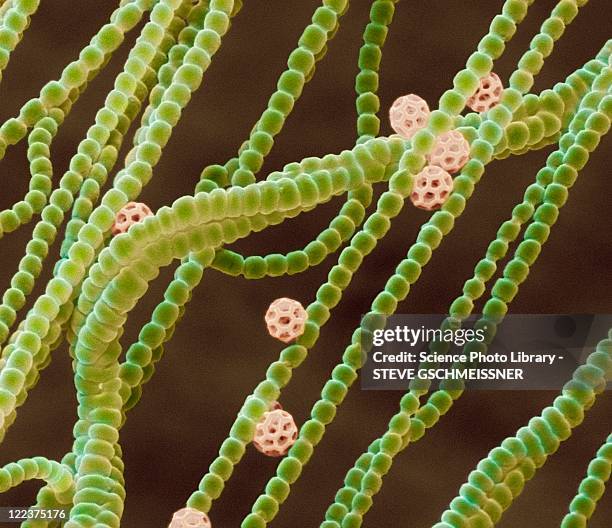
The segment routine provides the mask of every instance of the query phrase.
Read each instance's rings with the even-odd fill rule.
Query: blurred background
[[[289,296],[308,304],[335,261],[335,255],[300,276],[251,281],[207,271],[138,406],[132,410],[120,437],[124,453],[127,499],[122,527],[133,528],[166,526],[173,512],[182,507],[213,459],[245,397],[252,391],[282,347],[267,335],[263,319],[266,307],[276,297]],[[319,2],[312,0],[246,1],[172,137],[142,199],[154,210],[192,191],[203,167],[232,157],[263,110],[288,57]],[[424,527],[434,525],[478,461],[553,400],[557,392],[467,392],[433,430],[399,455],[363,525]],[[605,139],[582,172],[539,259],[510,309],[514,313],[608,313],[612,311],[610,137]],[[501,8],[502,1],[431,0],[399,3],[383,54],[380,83],[382,134],[391,134],[385,112],[396,97],[409,92],[423,96],[433,108]],[[504,219],[506,219],[553,147],[489,165],[466,210],[398,311],[402,313],[445,313]],[[354,1],[325,57],[278,139],[262,174],[296,160],[351,148],[355,139],[354,75],[370,2]],[[356,383],[272,526],[318,526],[350,466],[374,438],[383,434],[402,393],[361,391]],[[341,356],[359,319],[408,249],[428,214],[408,204],[376,251],[367,258],[304,364],[296,371],[280,402],[300,423],[306,419],[332,369]],[[44,2],[12,58],[0,87],[0,119],[9,118],[50,79],[55,79],[108,18],[117,2],[94,0]],[[502,528],[558,526],[593,456],[612,429],[612,393],[603,394],[582,425],[537,474],[498,525]],[[0,464],[37,454],[58,460],[70,449],[76,406],[70,361],[64,345],[41,376],[0,449]],[[535,92],[552,86],[596,55],[609,36],[610,2],[595,0],[582,9],[537,77]],[[51,150],[57,182],[114,82],[138,33],[132,31],[105,71],[93,81],[60,130]],[[250,448],[210,514],[216,528],[237,528],[279,463]],[[333,219],[342,202],[338,200],[235,244],[234,248],[249,255],[300,249]],[[25,142],[10,149],[1,165],[0,207],[10,206],[24,194],[28,184]],[[537,1],[495,69],[505,81],[554,4],[551,0]],[[0,240],[0,287],[6,289],[33,231],[34,222]],[[133,313],[122,341],[127,348],[160,299],[174,269],[165,269]],[[32,504],[40,483],[28,483],[0,497],[1,506]],[[612,496],[607,492],[590,523],[590,528],[610,528]],[[55,243],[36,291],[43,290],[60,247]]]

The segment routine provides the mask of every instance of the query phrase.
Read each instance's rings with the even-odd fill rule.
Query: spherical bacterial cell
[[[169,525],[168,528],[212,528],[212,525],[207,515],[193,508],[186,507],[175,512]]]
[[[469,144],[462,134],[456,130],[452,130],[439,135],[436,139],[432,150],[428,157],[429,164],[437,166],[451,174],[459,171],[467,162],[469,158],[470,148]]]
[[[503,89],[503,83],[497,74],[492,72],[481,78],[479,84],[478,88],[474,94],[467,101],[467,106],[476,112],[481,113],[489,110],[499,103]]]
[[[288,298],[279,298],[272,303],[266,312],[265,319],[268,330],[271,336],[276,338],[283,342],[287,343],[292,341],[301,335],[304,331],[307,315],[306,311],[298,301]]]
[[[409,94],[400,97],[394,101],[389,111],[389,117],[391,126],[395,132],[405,139],[411,139],[417,131],[425,127],[429,118],[430,112],[427,102],[416,94]]]
[[[138,202],[128,202],[124,207],[119,210],[116,216],[115,221],[112,227],[112,234],[116,235],[127,232],[130,227],[135,224],[142,221],[145,218],[153,215],[152,211],[146,204]]]
[[[449,173],[437,166],[428,165],[415,178],[413,190],[410,197],[412,202],[416,207],[430,211],[437,209],[442,206],[452,191],[453,185],[453,180]]]
[[[256,431],[253,443],[257,450],[268,456],[277,457],[285,455],[297,438],[298,430],[292,415],[285,411],[280,409],[265,412],[262,419],[256,426]]]

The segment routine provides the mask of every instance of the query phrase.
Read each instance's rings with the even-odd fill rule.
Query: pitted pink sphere
[[[503,89],[502,81],[496,73],[492,72],[480,79],[479,87],[472,97],[467,100],[467,106],[478,113],[486,112],[499,103]]]
[[[460,170],[467,162],[469,158],[470,148],[469,144],[462,134],[456,130],[452,130],[438,136],[435,141],[433,148],[428,157],[429,165],[435,165],[452,174]]]
[[[113,235],[116,235],[127,232],[132,225],[141,221],[145,218],[153,215],[152,211],[146,204],[137,202],[128,202],[123,208],[118,211],[113,225],[111,231]]]
[[[168,528],[211,528],[212,525],[207,515],[195,509],[189,507],[185,507],[175,512]]]
[[[289,298],[279,298],[272,303],[268,309],[265,318],[268,330],[270,335],[286,343],[290,342],[300,336],[304,331],[307,315],[306,311],[299,302]]]
[[[268,406],[268,411],[278,410],[282,410],[283,408],[281,404],[277,401],[272,401]]]
[[[402,96],[395,100],[389,111],[390,122],[393,130],[405,139],[411,139],[416,132],[426,126],[430,115],[430,111],[426,101],[413,93],[408,95]]]
[[[277,409],[265,412],[263,418],[256,426],[256,431],[253,443],[257,450],[268,456],[276,457],[285,455],[297,438],[298,434],[298,430],[293,418],[289,413],[281,409]]]
[[[429,165],[416,175],[413,189],[411,195],[411,200],[416,207],[430,211],[439,208],[446,200],[452,191],[453,185],[453,180],[449,173],[437,166]]]

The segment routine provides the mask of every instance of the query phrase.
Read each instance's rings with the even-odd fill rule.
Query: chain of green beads
[[[247,516],[242,524],[243,528],[250,528],[264,526],[275,516],[278,505],[286,499],[290,486],[298,477],[302,467],[306,464],[315,446],[321,439],[330,420],[320,420],[315,413],[318,404],[326,405],[334,409],[341,403],[348,389],[356,377],[362,361],[360,342],[363,326],[354,333],[352,345],[348,348],[343,357],[343,363],[339,367],[346,367],[349,378],[339,380],[332,378],[323,389],[322,398],[315,406],[311,419],[302,426],[297,442],[277,469],[277,476],[269,482],[269,486],[275,479],[279,479],[284,483],[282,495],[271,495],[272,490],[267,488],[266,493],[260,496],[253,506],[251,514]],[[390,189],[380,198],[387,200],[390,205],[399,212],[404,200],[412,188],[412,175],[407,171],[399,171],[390,179]],[[378,295],[372,306],[373,313],[388,314],[393,312],[398,300],[392,292],[388,282],[388,286],[383,293]],[[402,277],[403,284],[395,284],[400,281],[394,281],[393,286],[402,290],[399,296],[406,297],[410,284]],[[328,393],[328,385],[336,386],[336,392]],[[459,113],[463,107],[457,107],[454,112]],[[447,225],[447,232],[453,227]],[[408,155],[404,153],[403,160]],[[433,133],[429,133],[433,140]],[[424,150],[428,147],[420,147]],[[292,467],[290,471],[285,470]]]
[[[2,79],[2,73],[9,63],[10,55],[14,50],[22,39],[24,32],[29,26],[31,17],[37,10],[41,0],[15,0],[7,2],[0,7],[0,83]]]
[[[504,276],[497,280],[492,290],[492,296],[483,309],[483,314],[488,317],[499,318],[503,317],[521,282],[525,280],[527,274],[516,272],[527,263],[536,259],[549,234],[550,228],[557,220],[559,210],[567,200],[568,188],[572,186],[580,170],[599,141],[599,137],[609,129],[612,106],[612,96],[606,95],[601,100],[596,111],[587,118],[583,129],[575,137],[575,141],[563,155],[562,162],[555,170],[552,182],[546,187],[542,202],[535,211],[534,220],[525,232],[523,243],[518,246],[514,256],[504,269]],[[458,525],[447,520],[459,516],[491,518],[493,523],[498,521],[502,513],[522,490],[525,480],[529,480],[548,455],[557,449],[560,442],[568,438],[572,429],[582,421],[583,408],[578,415],[576,408],[587,405],[578,396],[574,396],[570,390],[563,391],[563,405],[559,404],[544,410],[541,419],[533,419],[526,430],[537,440],[544,451],[543,458],[531,466],[528,461],[525,468],[519,467],[520,459],[511,465],[494,455],[507,453],[495,450],[508,449],[502,443],[502,448],[496,448],[482,464],[491,464],[489,478],[495,482],[495,487],[488,490],[480,489],[477,485],[469,484],[460,491],[461,495],[451,503],[451,508],[446,512],[437,528],[450,528]],[[611,371],[612,359],[609,339],[599,343],[596,353],[590,356],[586,366],[579,367],[574,376],[574,382],[565,386],[568,390],[578,381],[586,385],[580,388],[588,391],[601,392],[601,383],[608,381]],[[594,93],[608,91],[612,80],[612,70],[607,67],[594,84]],[[517,449],[526,450],[525,460],[529,460],[529,447],[518,434]],[[582,120],[579,112],[575,119]],[[482,500],[475,501],[475,496]],[[516,441],[511,438],[508,443]],[[589,406],[593,403],[589,398]]]
[[[59,224],[63,221],[64,213],[71,207],[74,194],[82,183],[84,174],[97,167],[100,171],[107,171],[116,157],[116,148],[105,144],[119,118],[108,106],[98,113],[97,124],[89,130],[87,138],[81,142],[78,153],[72,159],[70,169],[63,177],[58,188],[51,195],[50,203],[43,210],[42,219],[34,230],[34,237],[26,249],[26,256],[21,260],[18,272],[13,279],[11,288],[5,293],[0,310],[0,336],[4,342],[8,334],[9,328],[14,323],[17,311],[24,305],[27,295],[31,292],[35,281],[42,269],[42,263],[48,252],[49,245],[54,241]],[[48,325],[32,314],[32,318],[38,322],[29,324],[39,336],[50,335],[52,341],[57,339],[57,320],[52,316],[50,322],[51,332]],[[27,388],[36,382],[36,369],[27,368],[27,381],[16,396],[18,401],[24,401]],[[14,409],[5,416],[3,433],[15,418]],[[47,306],[46,311],[58,315],[53,306],[54,302],[45,299],[39,306]],[[36,363],[44,364],[47,360],[48,349],[35,358]],[[2,355],[10,360],[12,349],[10,344]],[[11,345],[17,340],[18,333],[12,337]],[[88,246],[82,251],[87,255],[90,250]],[[5,388],[0,374],[0,387]],[[82,255],[73,255],[81,259]],[[109,126],[109,121],[115,124]],[[4,394],[10,399],[10,395]]]
[[[384,474],[390,470],[393,457],[402,447],[402,437],[407,436],[410,426],[410,418],[418,407],[418,395],[411,393],[402,399],[400,412],[394,416],[389,425],[389,430],[376,445],[381,452],[375,454],[381,462],[377,467],[364,470],[358,467],[347,474],[346,486],[339,491],[336,502],[328,510],[323,527],[327,528],[335,526],[360,526],[363,516],[371,507],[372,497],[380,488]],[[409,257],[398,266],[396,273],[387,284],[385,291],[379,297],[386,305],[382,314],[388,315],[394,312],[398,301],[406,297],[411,283],[418,278],[421,268],[429,260],[432,251],[438,244],[444,233],[438,228],[432,230],[435,224],[426,223],[421,230],[420,240],[409,250]],[[490,155],[501,134],[485,136],[487,130],[499,131],[500,127],[494,120],[499,117],[501,108],[506,110],[506,117],[513,109],[506,90],[496,112],[491,112],[479,132],[482,138],[476,138],[472,143],[472,158],[455,181],[454,191],[447,204],[459,193],[465,203],[471,194],[474,185],[482,173],[470,177],[466,169],[475,162],[479,162],[482,169],[490,159]],[[525,16],[527,4],[522,5],[520,10],[515,2],[512,10],[510,4],[505,5],[504,13],[513,26]],[[461,94],[452,90],[445,93],[441,101],[441,108],[448,107],[455,97],[460,111],[470,93]],[[476,60],[474,55],[468,63],[468,69],[463,71],[475,74],[477,79],[488,72],[473,72]],[[482,42],[490,42],[495,36],[503,47],[503,39],[501,35],[496,35],[494,26]],[[454,217],[459,215],[464,207],[459,207],[447,221],[447,231],[451,229],[454,222]],[[393,287],[403,286],[402,294],[398,296],[389,291]],[[431,232],[430,238],[433,244],[421,235],[429,228]],[[498,52],[489,56],[487,60],[491,61],[501,54],[502,48]],[[480,62],[486,65],[485,54],[481,50]],[[456,186],[462,179],[466,181],[463,188]],[[412,280],[406,273],[411,268]],[[419,167],[419,160],[414,158],[415,165]],[[445,205],[441,211],[450,212]],[[511,37],[514,30],[505,33]],[[514,89],[520,93],[511,83],[510,90]],[[527,91],[530,86],[525,86],[522,91]],[[478,49],[487,49],[481,44]],[[507,14],[513,12],[514,19]],[[435,213],[430,222],[439,214]],[[415,144],[420,140],[415,136]],[[357,462],[363,464],[363,458]],[[486,127],[490,122],[492,127]]]
[[[570,512],[565,516],[561,523],[560,528],[585,528],[595,509],[597,503],[604,494],[606,482],[609,480],[612,472],[612,436],[611,434],[597,452],[596,457],[588,464],[587,475],[580,484],[577,494],[570,504],[569,508]]]
[[[87,137],[79,146],[79,151],[72,159],[70,169],[61,180],[59,188],[52,193],[50,203],[43,211],[43,219],[34,229],[34,239],[28,246],[27,254],[22,263],[33,255],[41,262],[47,254],[49,245],[53,242],[57,233],[57,228],[62,221],[64,214],[72,204],[73,196],[83,181],[83,176],[89,172],[99,175],[107,173],[115,162],[122,134],[117,131],[118,124],[123,121],[124,133],[131,121],[125,116],[125,107],[112,102],[119,101],[128,101],[133,95],[138,79],[128,73],[127,89],[118,79],[116,86],[107,99],[105,106],[96,116],[96,124],[89,129]],[[21,295],[4,296],[2,308],[7,316],[4,321],[7,327],[14,322],[17,310],[25,303],[25,297],[32,289],[36,275],[32,275],[27,282],[16,283],[23,289],[14,288],[6,293],[13,294],[16,289]],[[81,244],[77,251],[73,246],[70,262],[60,261],[60,266],[75,266],[75,262],[84,266],[84,261],[88,258],[93,258],[92,246]],[[41,338],[45,334],[49,334],[49,330],[44,323],[40,322],[35,328]],[[58,328],[63,321],[56,319],[51,322],[52,330],[49,335],[54,337]],[[113,135],[115,131],[119,145],[111,145],[105,144]],[[35,363],[44,363],[47,357],[48,350],[36,358]],[[131,58],[139,53],[140,49],[137,43]],[[31,386],[26,383],[17,398]],[[26,274],[20,269],[16,277],[20,278]],[[14,416],[12,412],[7,423],[11,423]],[[37,266],[36,272],[40,274],[41,266]],[[0,387],[4,386],[0,374]],[[139,44],[148,44],[142,40]],[[10,360],[10,355],[5,355]]]
[[[360,70],[355,81],[355,89],[357,94],[356,107],[358,116],[357,121],[357,143],[363,143],[377,136],[380,131],[380,120],[377,115],[380,109],[380,101],[377,95],[379,84],[379,69],[382,56],[382,49],[388,33],[388,28],[392,21],[397,0],[376,0],[373,4],[370,11],[370,20],[365,29],[363,36],[364,43],[360,50],[358,65]]]
[[[78,60],[71,63],[65,68],[59,80],[46,84],[38,98],[31,99],[21,109],[18,117],[8,119],[0,128],[0,159],[4,156],[6,146],[16,144],[26,135],[28,130],[33,127],[28,139],[29,144],[28,155],[30,162],[30,190],[25,197],[10,209],[0,212],[0,238],[4,233],[13,231],[31,220],[34,214],[39,214],[46,203],[51,191],[52,168],[49,151],[53,137],[81,93],[86,89],[88,82],[100,72],[123,40],[123,35],[137,24],[144,11],[138,4],[143,2],[134,3],[115,11],[111,17],[111,23],[103,27],[92,40],[91,44],[82,51]],[[108,41],[113,32],[119,32],[116,41]]]
[[[471,314],[474,301],[484,293],[486,283],[493,275],[497,267],[496,262],[504,258],[509,244],[517,238],[522,225],[530,219],[536,207],[542,202],[549,184],[552,184],[554,171],[558,167],[565,152],[572,145],[566,146],[567,142],[562,140],[563,148],[549,156],[547,167],[539,171],[536,183],[527,189],[524,201],[514,208],[512,219],[503,223],[498,232],[496,240],[490,244],[485,258],[477,264],[474,277],[464,284],[464,293],[452,303],[449,312],[452,321],[461,321]],[[328,523],[321,526],[333,526],[333,522],[341,524],[344,519],[348,518],[347,526],[358,525],[371,505],[371,496],[379,490],[384,474],[389,471],[393,459],[392,455],[385,458],[386,462],[378,471],[371,468],[374,458],[379,455],[384,437],[373,442],[346,477],[345,481],[346,485],[338,492],[335,503],[328,509],[327,516]],[[462,384],[450,390],[439,390],[430,397],[427,403],[419,408],[419,397],[426,392],[430,383],[419,383],[419,388],[414,388],[402,398],[400,411],[394,416],[389,425],[390,432],[394,422],[403,421],[408,424],[407,430],[402,439],[401,450],[405,449],[409,441],[420,440],[427,428],[431,428],[450,408],[454,400],[460,396]],[[539,252],[536,252],[530,260],[521,259],[508,265],[505,272],[505,278],[509,277],[525,279]],[[485,308],[485,318],[477,323],[479,325],[488,324],[490,334],[499,314],[487,313]],[[378,484],[374,489],[362,487],[368,476]],[[519,246],[522,256],[530,247],[530,239]],[[565,135],[572,137],[581,130],[575,129]],[[584,119],[575,118],[577,128],[580,121],[584,126]],[[445,344],[439,344],[443,349],[435,351],[443,353]],[[499,281],[493,289],[494,298]]]
[[[44,480],[53,491],[59,494],[65,494],[69,496],[74,495],[74,484],[73,475],[65,466],[54,461],[50,461],[43,457],[35,457],[33,458],[28,458],[7,464],[0,469],[0,490],[3,492],[19,485],[23,482],[36,479]]]

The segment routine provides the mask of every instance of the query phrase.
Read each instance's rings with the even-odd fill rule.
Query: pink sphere
[[[426,101],[413,93],[408,95],[402,96],[395,100],[389,111],[389,116],[391,125],[394,131],[405,139],[411,139],[417,131],[425,127],[429,117],[430,111]]]
[[[420,173],[416,175],[413,190],[411,194],[411,201],[416,207],[430,211],[439,208],[446,200],[452,191],[453,185],[453,180],[449,173],[437,166],[430,166],[424,168]]]
[[[456,130],[452,130],[437,136],[432,150],[428,157],[429,165],[435,165],[452,174],[460,170],[467,162],[469,158],[470,148],[469,144],[462,134]]]
[[[145,218],[153,215],[152,211],[146,204],[137,202],[129,202],[121,209],[120,209],[116,215],[115,221],[111,229],[112,234],[116,235],[127,232],[132,225],[141,221]]]
[[[207,515],[193,508],[186,507],[175,512],[169,525],[168,528],[211,528],[212,525]]]
[[[277,401],[273,401],[268,405],[268,409],[269,411],[278,410],[282,410],[283,408],[281,404]]]
[[[268,309],[265,318],[268,330],[271,336],[287,343],[299,337],[304,331],[307,315],[306,311],[299,302],[289,298],[279,298],[272,303]]]
[[[257,450],[268,456],[277,457],[285,455],[297,438],[298,434],[298,430],[294,420],[290,413],[280,409],[265,412],[263,418],[256,426],[256,431],[253,443]]]
[[[467,100],[467,106],[478,113],[486,112],[499,103],[503,89],[502,81],[496,73],[491,72],[486,76],[480,79],[479,87],[472,97]]]

